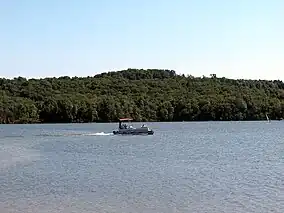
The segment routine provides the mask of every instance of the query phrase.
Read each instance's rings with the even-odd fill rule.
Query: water
[[[120,213],[153,213],[224,212],[228,213],[269,212],[284,212],[284,141],[283,136],[284,122],[274,121],[270,123],[264,122],[243,122],[155,123],[147,124],[155,130],[154,136],[116,136],[109,134],[118,125],[114,124],[67,124],[33,125],[0,125],[0,213],[28,213],[32,212],[43,213],[69,213],[73,212]]]

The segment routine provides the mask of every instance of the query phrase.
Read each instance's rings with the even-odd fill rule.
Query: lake
[[[51,124],[29,125],[0,125],[0,213],[7,213],[57,213],[86,212],[107,213],[188,213],[211,212],[215,213],[284,212],[284,121],[273,121],[269,123],[265,121],[257,122],[189,122],[167,123],[146,123],[156,133],[151,136],[115,136],[109,133],[117,127],[117,123],[99,124]]]

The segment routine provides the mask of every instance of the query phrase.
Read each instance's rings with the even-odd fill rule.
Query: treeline
[[[256,120],[265,119],[267,114],[272,119],[284,119],[284,83],[280,81],[248,80],[235,80],[217,77],[213,74],[209,77],[196,78],[191,76],[178,75],[172,70],[147,70],[129,69],[123,71],[103,73],[92,77],[67,77],[36,79],[27,79],[20,77],[12,79],[0,79],[0,123],[29,123],[42,122],[46,123],[57,122],[103,122],[116,121],[121,117],[131,117],[138,121],[196,121],[219,120]]]

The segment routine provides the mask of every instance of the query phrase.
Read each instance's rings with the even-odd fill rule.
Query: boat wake
[[[98,132],[96,133],[71,133],[55,134],[42,134],[36,135],[34,136],[43,137],[63,137],[78,136],[106,136],[113,135],[113,133]]]
[[[72,133],[46,133],[31,135],[0,135],[0,138],[17,138],[34,137],[68,137],[89,136],[106,136],[115,135],[112,133],[101,132],[89,133],[74,133],[70,132]]]
[[[113,133],[112,133],[98,132],[100,133],[95,133],[83,134],[86,136],[106,136],[113,135]]]

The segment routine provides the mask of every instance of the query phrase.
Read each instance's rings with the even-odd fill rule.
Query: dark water
[[[155,130],[154,136],[116,136],[101,133],[111,132],[117,124],[79,124],[37,125],[0,125],[0,213],[20,213],[35,212],[39,213],[76,212],[84,213],[89,212],[133,213],[135,212],[152,213],[224,212],[228,213],[267,212],[284,212],[284,122],[275,121],[270,123],[264,122],[231,122],[177,123],[157,123],[147,124]]]

